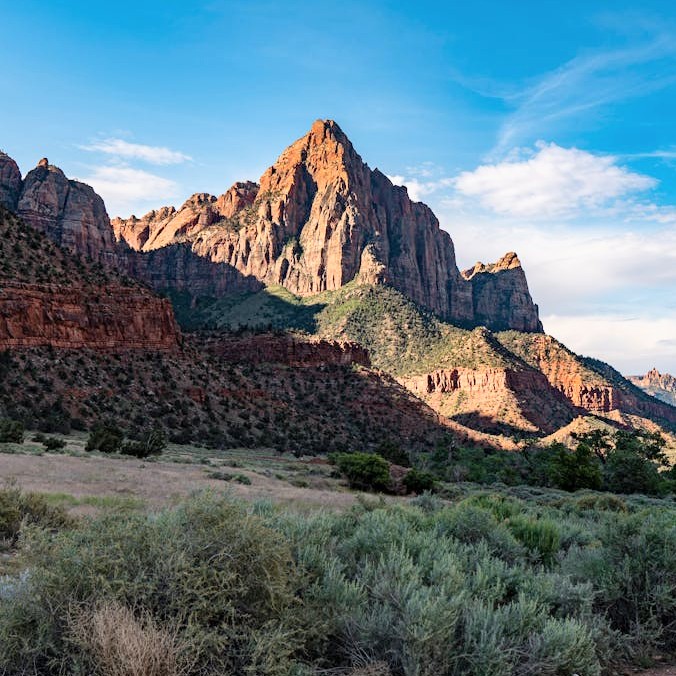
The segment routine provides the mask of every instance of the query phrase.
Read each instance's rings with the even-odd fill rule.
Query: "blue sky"
[[[286,145],[305,132],[315,118],[336,118],[365,160],[407,186],[412,196],[430,204],[454,239],[460,266],[495,259],[508,249],[519,252],[547,330],[578,351],[607,359],[627,373],[652,367],[676,372],[676,9],[671,2],[490,1],[460,2],[198,2],[148,1],[105,3],[24,0],[0,5],[0,86],[5,94],[0,110],[0,145],[27,171],[43,156],[101,191],[112,215],[140,214],[160,204],[179,204],[194,191],[222,192],[236,179],[256,179]]]

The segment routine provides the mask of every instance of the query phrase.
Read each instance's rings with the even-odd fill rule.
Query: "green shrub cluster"
[[[676,652],[676,509],[667,502],[646,506],[617,499],[567,498],[530,489],[529,500],[503,494],[478,493],[450,506],[428,495],[407,506],[367,500],[347,512],[303,514],[275,511],[268,502],[247,509],[212,495],[198,496],[177,508],[154,515],[104,516],[77,529],[56,534],[33,529],[25,539],[25,562],[31,573],[0,589],[0,671],[7,674],[101,673],[105,651],[82,628],[84,620],[104,629],[121,622],[170,651],[180,645],[181,673],[209,675],[345,673],[371,665],[396,676],[500,676],[508,674],[601,674],[619,660]]]
[[[140,458],[145,458],[162,453],[167,444],[166,436],[162,429],[156,428],[146,431],[139,440],[125,440],[125,435],[122,429],[113,423],[101,423],[93,426],[86,444],[85,450],[89,452],[94,451],[105,453],[119,453]]]
[[[361,490],[388,491],[390,487],[389,463],[378,454],[358,453],[344,453],[329,455],[330,459],[347,478],[350,487]]]
[[[434,452],[420,454],[416,463],[435,475],[441,481],[466,481],[489,484],[498,482],[514,485],[525,484],[535,486],[552,487],[571,492],[586,489],[628,494],[663,495],[676,491],[676,469],[670,469],[664,450],[665,441],[660,434],[643,431],[618,431],[613,434],[599,430],[578,435],[576,447],[572,450],[560,443],[554,443],[547,447],[530,447],[521,452],[490,450],[475,448],[457,448],[450,442],[439,444]]]
[[[24,439],[24,426],[22,422],[10,419],[0,419],[0,443],[5,443],[9,442],[18,443],[22,443]]]

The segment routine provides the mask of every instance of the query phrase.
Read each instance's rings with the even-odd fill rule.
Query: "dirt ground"
[[[238,497],[248,500],[268,499],[278,503],[315,507],[345,508],[354,503],[355,493],[321,490],[293,486],[289,482],[246,469],[232,470],[251,479],[251,486],[209,478],[207,474],[210,468],[203,465],[166,462],[145,462],[135,459],[98,457],[79,457],[57,454],[0,454],[0,480],[13,480],[26,491],[66,494],[78,498],[91,496],[140,499],[150,507],[160,507],[173,504],[196,491],[207,489],[229,492]]]

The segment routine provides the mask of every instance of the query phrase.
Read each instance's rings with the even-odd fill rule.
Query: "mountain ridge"
[[[316,120],[310,131],[283,151],[275,163],[263,173],[259,184],[238,182],[220,197],[201,193],[194,194],[178,209],[163,206],[141,218],[115,219],[111,222],[118,239],[141,252],[160,249],[177,242],[188,243],[195,253],[216,263],[227,263],[246,277],[253,277],[268,285],[279,285],[302,297],[340,288],[349,282],[390,284],[422,306],[451,321],[467,326],[486,325],[491,328],[541,332],[542,327],[518,258],[510,252],[512,265],[485,266],[467,278],[457,268],[452,237],[442,230],[432,211],[423,203],[410,201],[406,188],[393,185],[383,173],[366,165],[340,127],[332,120]]]

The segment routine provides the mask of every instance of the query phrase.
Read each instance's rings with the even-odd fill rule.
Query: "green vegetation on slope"
[[[183,320],[190,328],[197,326],[234,331],[244,327],[255,330],[294,330],[314,334],[324,338],[356,341],[368,349],[374,365],[395,375],[419,373],[447,365],[473,367],[479,366],[525,368],[523,362],[508,351],[485,329],[467,330],[447,324],[418,306],[395,289],[381,285],[359,285],[352,282],[338,290],[300,299],[281,287],[270,287],[255,293],[230,296],[207,304]]]

